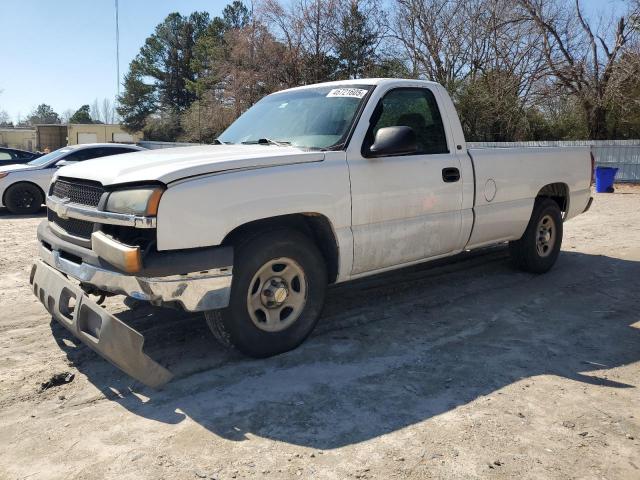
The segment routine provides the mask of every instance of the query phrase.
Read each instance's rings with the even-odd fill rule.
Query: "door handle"
[[[460,172],[458,168],[452,167],[447,167],[449,168],[444,168],[442,171],[442,177],[443,181],[447,183],[451,183],[459,181],[460,177]]]

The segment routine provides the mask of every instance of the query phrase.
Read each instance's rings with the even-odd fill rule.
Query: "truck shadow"
[[[144,388],[113,367],[73,339],[66,330],[52,320],[52,332],[69,358],[105,395],[134,414],[173,425],[188,417],[222,438],[240,441],[252,435],[319,449],[329,449],[360,442],[418,423],[487,395],[496,394],[501,388],[537,375],[551,375],[613,389],[638,387],[608,379],[601,371],[640,360],[640,329],[633,325],[640,320],[640,291],[628,287],[640,277],[640,262],[563,251],[556,268],[541,277],[512,270],[503,249],[488,252],[460,257],[457,262],[415,267],[331,289],[317,331],[298,349],[271,359],[250,360],[219,348],[210,336],[202,317],[143,306],[117,315],[146,336],[147,353],[177,375],[161,392]],[[150,398],[144,403],[130,388]]]

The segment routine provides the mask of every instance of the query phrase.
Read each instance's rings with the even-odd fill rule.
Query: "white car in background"
[[[45,201],[47,191],[51,180],[58,167],[96,158],[140,151],[146,149],[134,145],[111,143],[83,144],[63,147],[36,159],[26,164],[5,165],[0,167],[0,207],[5,207],[13,214],[31,214],[37,212]]]

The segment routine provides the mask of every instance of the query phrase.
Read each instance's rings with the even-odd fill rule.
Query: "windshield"
[[[53,161],[62,157],[73,150],[68,148],[69,147],[64,147],[59,149],[28,162],[28,165],[35,166],[43,166]]]
[[[272,94],[259,101],[236,120],[218,139],[221,143],[246,144],[254,143],[273,144],[282,143],[304,148],[324,149],[343,142],[349,131],[359,108],[371,86],[357,85],[341,87],[319,87]]]

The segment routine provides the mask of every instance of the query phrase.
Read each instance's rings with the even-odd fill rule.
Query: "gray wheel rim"
[[[538,223],[537,227],[536,248],[537,252],[540,257],[548,257],[552,252],[554,248],[556,240],[556,227],[554,219],[548,214],[542,217]]]
[[[307,294],[307,281],[302,267],[296,262],[290,258],[282,257],[266,262],[255,274],[250,282],[247,297],[247,307],[251,320],[257,328],[269,332],[279,332],[291,326],[300,316],[306,304]]]

